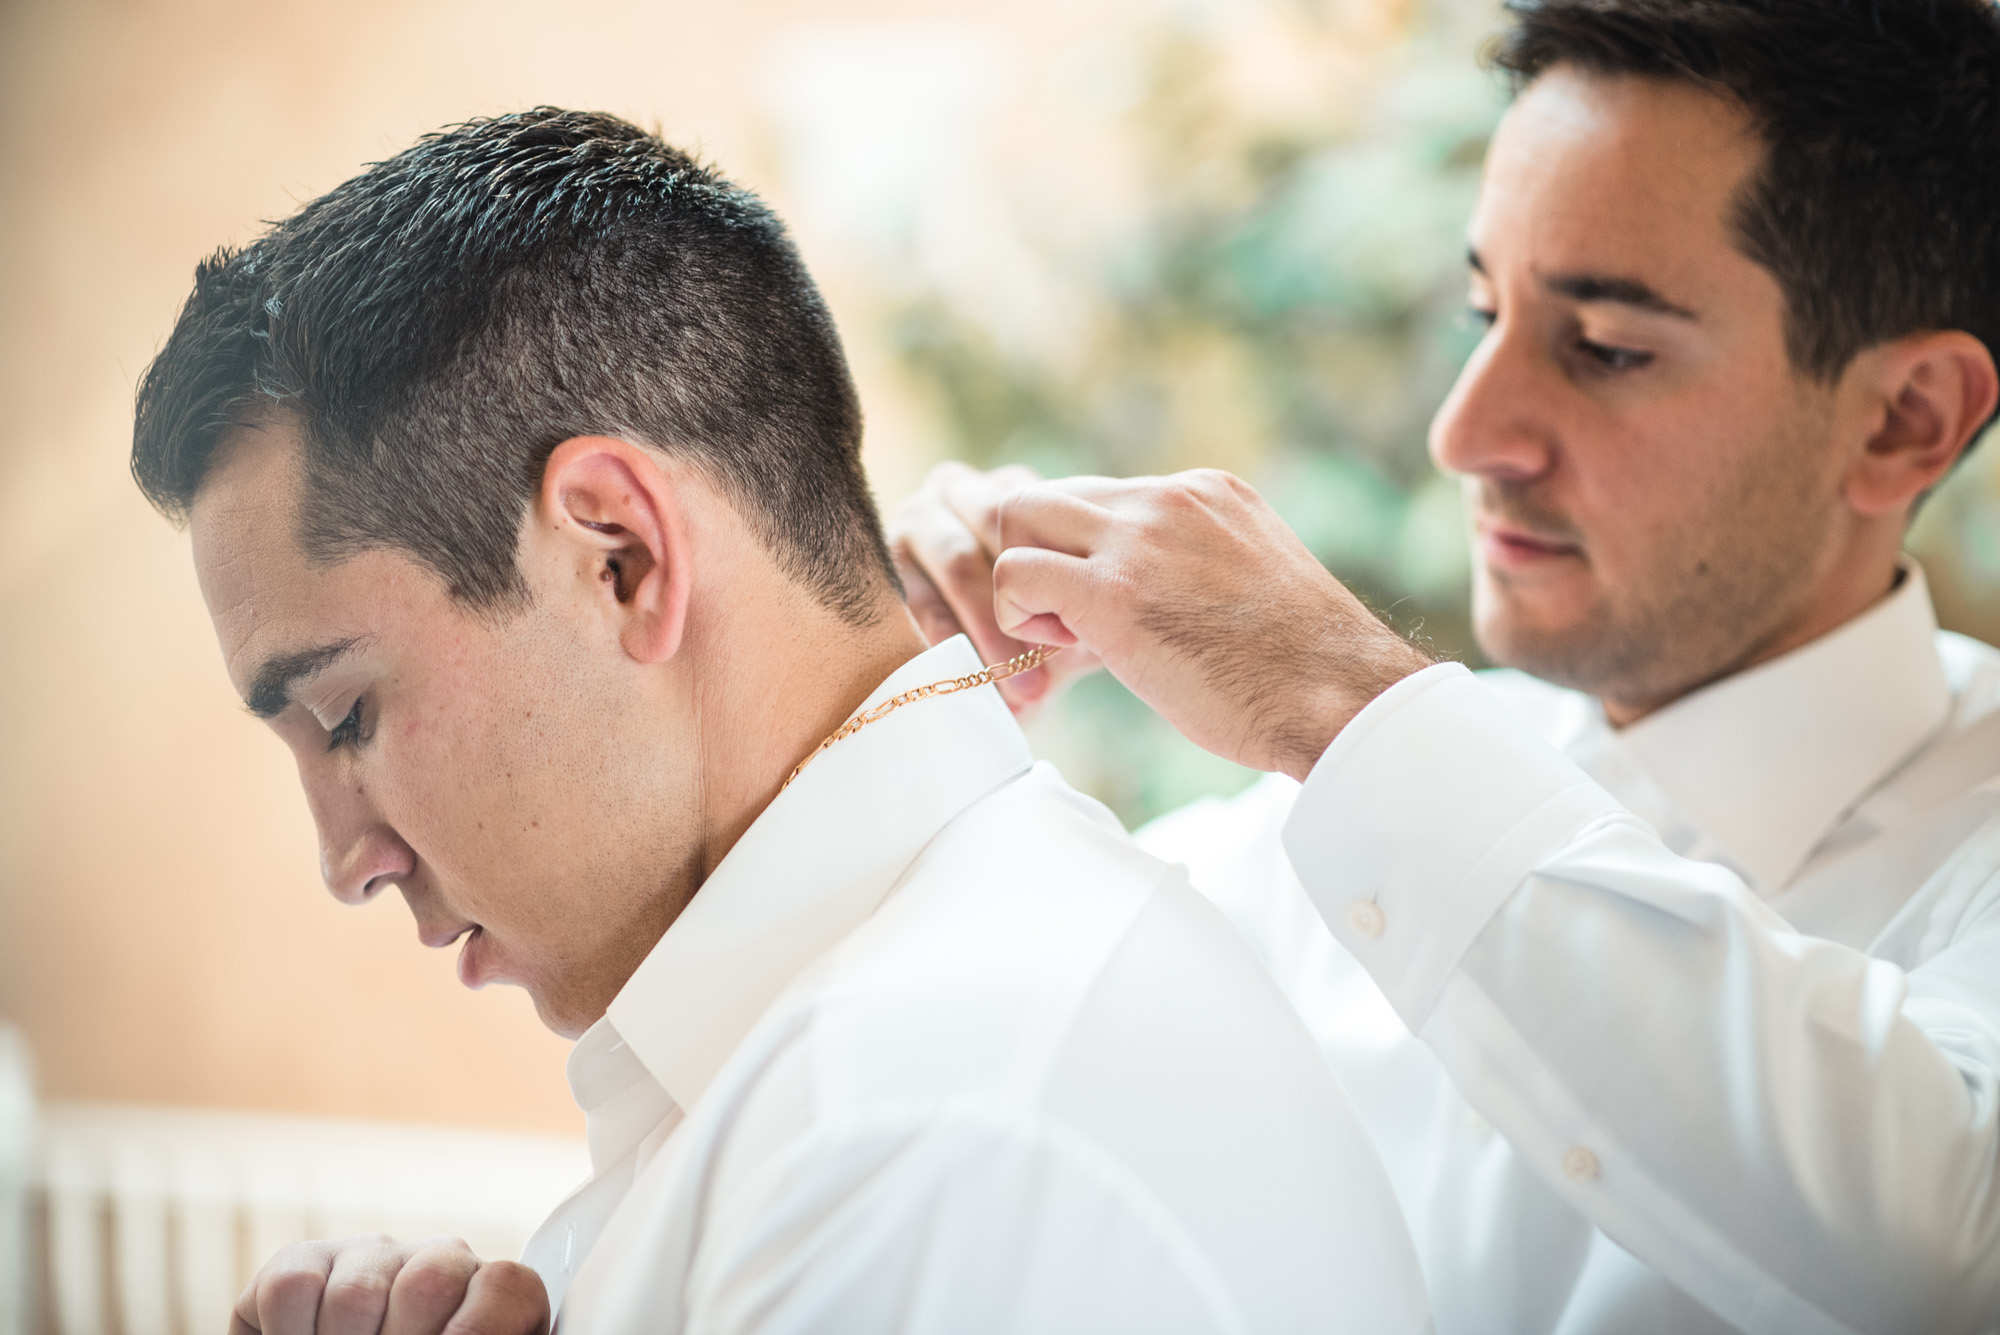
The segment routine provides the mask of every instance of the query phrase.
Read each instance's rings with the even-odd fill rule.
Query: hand
[[[891,550],[904,583],[910,609],[926,639],[934,645],[963,632],[969,636],[985,664],[999,663],[1034,647],[1001,631],[994,615],[993,565],[1000,551],[999,512],[1006,497],[1041,480],[1035,470],[1018,464],[984,473],[954,461],[934,467],[921,488],[895,511],[888,526]],[[1071,681],[1098,669],[1098,660],[1086,649],[1070,649],[1044,666],[999,682],[998,687],[1013,713],[1024,718],[1046,706]]]
[[[1083,646],[1099,658],[1115,676],[1194,742],[1236,763],[1304,778],[1341,728],[1383,689],[1434,660],[1384,624],[1330,574],[1249,485],[1224,472],[1199,470],[1163,478],[1078,478],[1017,489],[1001,503],[998,525],[1002,551],[993,566],[997,627],[1017,641]]]
[[[461,1240],[441,1237],[419,1244],[403,1244],[381,1234],[295,1244],[278,1252],[237,1300],[228,1335],[548,1335],[550,1316],[548,1300],[539,1276],[526,1267],[507,1261],[481,1263]]]

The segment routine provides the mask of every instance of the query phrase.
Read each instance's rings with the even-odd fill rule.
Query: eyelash
[[[357,745],[365,739],[362,729],[362,700],[358,696],[346,716],[330,731],[327,749],[329,752]]]
[[[1641,369],[1652,361],[1653,357],[1651,353],[1598,343],[1585,339],[1577,339],[1577,348],[1602,366],[1606,371],[1619,372]]]
[[[1587,339],[1577,338],[1575,348],[1609,372],[1623,372],[1641,369],[1653,362],[1653,353],[1599,343]],[[1465,317],[1486,329],[1491,329],[1497,319],[1497,312],[1468,305]]]

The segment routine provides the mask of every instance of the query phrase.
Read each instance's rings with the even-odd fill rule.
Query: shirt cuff
[[[1367,969],[1412,1032],[1421,1031],[1442,988],[1487,923],[1540,862],[1602,819],[1622,814],[1623,808],[1459,663],[1435,664],[1397,683],[1365,707],[1334,740],[1307,778],[1283,832],[1284,846],[1306,890],[1333,934]]]

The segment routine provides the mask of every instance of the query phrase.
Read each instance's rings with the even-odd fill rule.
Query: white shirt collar
[[[656,1109],[649,1126],[667,1107],[631,1093],[641,1067],[680,1108],[691,1107],[764,1010],[792,979],[872,913],[928,841],[957,814],[1033,765],[1026,740],[994,687],[983,687],[912,702],[825,750],[761,813],[713,872],[570,1056],[570,1084],[592,1127],[592,1157],[601,1167],[645,1135],[639,1103]],[[862,708],[918,685],[977,672],[982,666],[968,639],[960,635],[911,659],[879,686]]]
[[[1614,735],[1652,781],[1766,895],[1783,890],[1838,821],[1944,724],[1952,697],[1936,648],[1937,623],[1922,569],[1906,559],[1899,586],[1867,611],[1796,650],[1696,691]],[[1593,724],[1606,728],[1599,708]]]

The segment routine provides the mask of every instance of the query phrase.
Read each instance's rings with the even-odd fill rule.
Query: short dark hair
[[[300,543],[314,559],[333,560],[370,548],[398,548],[437,571],[456,598],[478,609],[504,609],[527,600],[516,557],[521,524],[553,447],[578,434],[622,434],[694,463],[729,494],[785,569],[851,622],[877,614],[884,587],[900,590],[859,460],[861,410],[831,315],[779,220],[754,196],[650,134],[612,116],[546,108],[464,123],[434,134],[319,197],[242,249],[224,249],[198,267],[193,292],[138,390],[132,468],[141,490],[168,516],[184,523],[219,446],[236,430],[280,414],[298,424],[306,455]]]
[[[1520,88],[1559,63],[1598,73],[1687,81],[1733,99],[1751,115],[1766,145],[1765,164],[1737,201],[1734,222],[1743,252],[1774,275],[1785,297],[1788,354],[1797,370],[1830,381],[1864,348],[1922,330],[1963,329],[2000,357],[2000,16],[1991,0],[1506,0],[1513,23],[1487,54]]]

